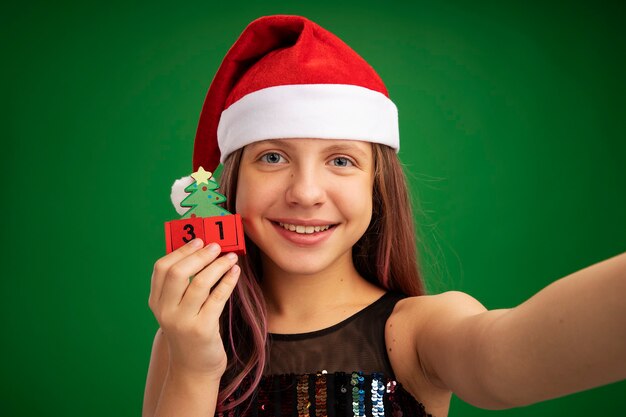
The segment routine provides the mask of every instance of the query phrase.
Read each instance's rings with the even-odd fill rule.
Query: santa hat
[[[193,167],[195,172],[200,166],[212,171],[232,152],[250,143],[266,139],[289,138],[312,138],[360,140],[384,144],[399,150],[399,141],[397,108],[391,100],[381,79],[367,62],[336,36],[302,16],[276,15],[262,17],[249,24],[226,55],[216,74],[205,98],[194,143]]]

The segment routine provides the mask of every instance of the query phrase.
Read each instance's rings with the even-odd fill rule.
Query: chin
[[[312,251],[308,254],[296,253],[291,254],[287,251],[281,254],[272,254],[271,260],[268,259],[270,263],[276,270],[289,275],[313,275],[336,269],[341,270],[346,261],[345,256],[351,260],[351,251],[346,255],[336,257],[318,253]]]
[[[286,264],[274,264],[278,269],[284,273],[291,275],[314,275],[322,272],[328,268],[321,265],[317,262],[314,264],[305,263],[301,262],[291,262]]]

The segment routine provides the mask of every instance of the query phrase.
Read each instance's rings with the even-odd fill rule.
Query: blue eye
[[[281,159],[285,159],[278,153],[274,152],[269,152],[260,157],[261,161],[271,164],[276,164],[282,161],[281,160]]]
[[[351,166],[353,165],[352,161],[345,157],[337,157],[332,160],[334,166],[343,167]]]

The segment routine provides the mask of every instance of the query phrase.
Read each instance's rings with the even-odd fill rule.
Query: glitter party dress
[[[250,402],[242,405],[229,412],[218,413],[218,417],[412,417],[431,417],[419,402],[397,382],[386,351],[384,334],[386,322],[397,302],[406,296],[398,293],[388,292],[375,302],[341,322],[328,328],[307,333],[293,334],[270,334],[269,360],[263,377]]]

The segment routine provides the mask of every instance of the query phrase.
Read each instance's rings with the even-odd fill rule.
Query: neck
[[[330,311],[342,309],[346,306],[367,305],[382,295],[384,291],[368,281],[358,273],[352,262],[351,252],[343,257],[328,268],[313,274],[301,274],[283,270],[268,259],[263,259],[263,272],[262,287],[267,307],[269,330],[274,333],[272,323],[302,323],[305,328],[307,323],[314,322]]]

